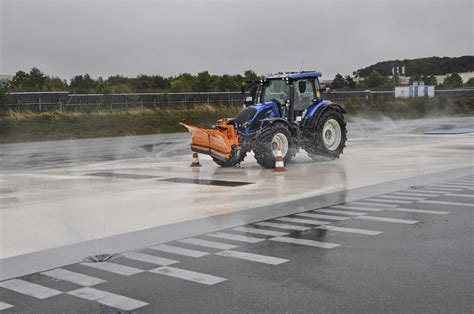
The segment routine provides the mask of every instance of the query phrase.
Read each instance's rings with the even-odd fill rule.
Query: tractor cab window
[[[300,80],[295,83],[295,96],[293,101],[295,110],[302,111],[308,108],[312,103],[312,101],[315,97],[314,82],[311,80]]]
[[[289,87],[284,80],[278,79],[275,79],[267,81],[263,87],[263,90],[261,102],[266,102],[270,101],[274,99],[280,102],[281,105],[284,105],[289,98]]]

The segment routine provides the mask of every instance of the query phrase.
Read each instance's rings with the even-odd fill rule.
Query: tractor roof
[[[321,77],[321,73],[320,72],[310,71],[304,71],[302,72],[298,72],[282,73],[266,77],[266,79],[283,79],[287,78],[291,80],[297,80],[307,78],[312,78]]]

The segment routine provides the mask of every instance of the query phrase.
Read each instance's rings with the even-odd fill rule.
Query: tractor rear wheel
[[[256,140],[256,145],[254,150],[255,158],[260,166],[267,168],[274,168],[278,149],[279,146],[282,152],[282,156],[285,164],[291,161],[295,154],[293,139],[290,132],[286,126],[277,123],[268,126],[262,131]]]
[[[346,125],[342,113],[338,110],[332,108],[325,111],[321,116],[317,122],[314,132],[311,137],[312,139],[308,145],[306,145],[305,149],[313,160],[317,160],[321,157],[332,159],[338,158],[343,152],[347,139],[347,134]]]

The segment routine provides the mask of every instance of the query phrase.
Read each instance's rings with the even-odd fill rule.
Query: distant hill
[[[406,76],[421,75],[442,75],[448,73],[458,73],[474,71],[474,56],[462,56],[460,57],[433,57],[399,60],[394,60],[379,62],[359,70],[358,70],[360,77],[366,77],[374,70],[383,75],[392,75],[392,67],[397,66],[401,67],[405,65]]]

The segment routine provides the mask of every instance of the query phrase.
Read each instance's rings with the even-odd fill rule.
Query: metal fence
[[[244,98],[240,92],[198,92],[176,93],[143,93],[121,94],[77,94],[64,91],[66,92],[14,92],[8,94],[7,106],[12,109],[24,111],[49,111],[54,110],[69,111],[104,110],[127,109],[133,107],[140,106],[148,108],[154,108],[168,106],[191,106],[206,103],[210,104],[233,105],[243,104]],[[393,90],[389,91],[366,91],[329,91],[325,94],[325,98],[336,100],[369,100],[375,97],[381,97],[392,100],[395,96]],[[435,96],[458,97],[474,97],[474,88],[457,89],[435,90]]]

